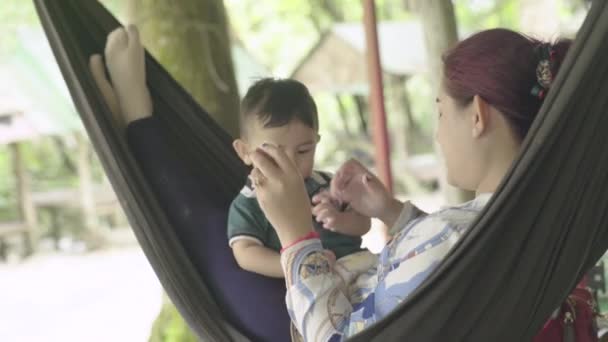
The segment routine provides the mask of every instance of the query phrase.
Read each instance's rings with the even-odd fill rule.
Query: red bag
[[[533,342],[595,342],[599,341],[596,320],[598,315],[596,303],[592,292],[585,286],[586,282],[582,280],[566,300],[548,321],[538,335],[534,338]]]

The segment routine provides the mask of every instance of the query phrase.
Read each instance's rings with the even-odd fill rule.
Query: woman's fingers
[[[257,149],[256,151],[252,152],[250,156],[252,161],[254,165],[264,177],[269,178],[276,178],[280,177],[283,173],[279,166],[275,161],[269,154],[264,151]]]
[[[289,174],[296,173],[298,171],[291,159],[287,155],[282,148],[280,148],[274,145],[266,143],[262,145],[262,150],[266,153],[273,159],[280,169]]]
[[[352,159],[342,165],[332,180],[331,185],[331,190],[332,196],[338,197],[344,195],[342,192],[346,189],[353,180],[353,179],[359,175],[369,173],[367,169],[357,161]]]
[[[369,175],[369,171],[357,161],[352,159],[342,165],[336,175],[332,180],[331,185],[331,195],[335,198],[339,199],[340,202],[350,202],[357,196],[361,196],[361,188],[356,185],[361,185],[362,175]]]
[[[261,186],[266,182],[266,178],[258,168],[254,168],[251,172],[249,176],[250,179],[254,186],[254,188],[257,188]]]
[[[346,173],[345,166],[342,166],[335,175],[331,182],[330,186],[331,188],[332,194],[336,193],[342,190],[350,180],[350,176],[347,171]]]
[[[251,155],[254,166],[258,167],[263,174],[268,178],[289,175],[295,175],[300,173],[294,164],[281,148],[269,144],[265,144],[260,148],[256,149]]]

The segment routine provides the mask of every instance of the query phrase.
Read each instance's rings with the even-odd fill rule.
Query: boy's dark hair
[[[318,130],[318,117],[316,105],[306,86],[300,82],[292,79],[285,79],[263,78],[254,83],[248,90],[241,103],[241,132],[243,135],[246,131],[247,123],[251,117],[254,117],[262,123],[265,128],[280,127],[289,124],[293,119],[297,119],[314,130]]]

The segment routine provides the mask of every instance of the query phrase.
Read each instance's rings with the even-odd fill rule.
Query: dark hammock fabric
[[[523,153],[484,212],[436,271],[408,299],[386,318],[351,340],[358,341],[529,341],[535,335],[552,311],[557,308],[589,267],[604,253],[608,246],[608,118],[606,111],[608,101],[608,6],[605,1],[595,1],[548,97],[523,146]],[[212,236],[210,229],[223,230],[226,205],[240,187],[245,173],[229,146],[230,140],[178,84],[151,58],[147,57],[148,79],[155,105],[155,118],[137,123],[129,129],[130,144],[141,165],[136,163],[122,133],[112,126],[107,107],[97,91],[87,66],[88,55],[102,52],[106,35],[119,24],[94,0],[36,0],[37,9],[81,117],[144,250],[167,292],[193,329],[205,340],[217,341],[240,340],[244,335],[253,340],[279,341],[285,333],[269,336],[285,325],[281,322],[254,335],[256,318],[264,315],[262,306],[254,308],[259,313],[248,319],[241,317],[238,303],[230,302],[228,285],[218,280],[234,261],[215,259],[221,246],[209,247],[209,241],[219,244],[224,240]],[[276,282],[268,281],[269,291],[247,287],[254,278],[232,286],[252,297],[255,290],[270,294],[285,291]],[[172,193],[173,179],[182,177],[185,183],[196,178],[188,195]],[[162,142],[166,138],[165,152],[156,155],[145,144]],[[163,170],[167,163],[177,166]]]
[[[289,319],[285,304],[285,284],[283,280],[275,280],[239,269],[228,246],[226,216],[229,202],[213,196],[221,193],[223,184],[217,184],[210,182],[209,174],[192,172],[195,168],[182,158],[176,158],[172,150],[168,148],[170,140],[157,116],[139,121],[130,124],[127,131],[128,143],[151,185],[156,190],[162,206],[174,225],[174,229],[197,270],[201,272],[213,295],[214,299],[220,303],[228,320],[254,340],[271,341],[289,341]]]
[[[147,56],[147,72],[156,112],[154,119],[136,122],[129,126],[129,144],[112,124],[108,109],[97,91],[88,69],[88,56],[104,51],[106,35],[120,24],[96,1],[37,1],[36,5],[49,40],[86,128],[141,245],[169,296],[193,329],[201,336],[211,340],[228,341],[226,321],[254,341],[289,341],[289,320],[284,301],[285,281],[271,279],[240,270],[235,262],[228,244],[226,232],[226,214],[230,202],[241,188],[246,178],[246,170],[230,147],[231,139],[151,57]]]

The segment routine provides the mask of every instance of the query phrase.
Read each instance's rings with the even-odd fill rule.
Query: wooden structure
[[[369,95],[369,88],[366,55],[366,44],[364,26],[359,23],[341,23],[333,26],[331,30],[326,32],[290,76],[302,82],[313,92],[343,93]],[[405,22],[378,22],[377,27],[380,62],[384,78],[405,77],[426,71],[426,57],[423,32],[420,23],[414,20]]]
[[[66,188],[40,192],[33,192],[31,195],[31,202],[36,211],[47,210],[51,216],[50,235],[54,243],[55,249],[59,249],[59,242],[62,235],[62,224],[59,217],[60,210],[65,209],[74,209],[82,212],[83,222],[86,231],[97,231],[99,227],[98,217],[108,217],[112,222],[117,222],[122,214],[122,210],[119,202],[113,190],[109,184],[98,184],[94,185],[89,183],[86,188]],[[87,197],[86,201],[82,201],[84,196]]]
[[[335,25],[323,35],[319,41],[295,69],[291,76],[307,85],[312,93],[322,93],[335,95],[339,105],[343,96],[353,96],[358,108],[360,117],[373,114],[360,112],[365,105],[365,97],[371,97],[373,88],[385,87],[387,97],[393,105],[387,112],[403,113],[406,123],[404,128],[392,127],[393,132],[398,131],[391,141],[402,148],[390,146],[398,153],[403,153],[400,159],[408,159],[406,169],[417,180],[425,183],[434,181],[439,174],[439,164],[435,158],[424,156],[424,166],[420,166],[420,158],[410,161],[413,153],[406,148],[412,143],[425,144],[430,138],[424,136],[414,119],[406,87],[409,77],[427,72],[428,68],[425,40],[421,23],[416,20],[394,22],[390,21],[377,23],[377,40],[378,58],[381,69],[373,73],[377,79],[372,89],[369,73],[365,27],[359,23],[340,23]],[[379,162],[386,164],[387,148],[380,151],[375,151],[374,156],[385,155],[384,161]],[[378,172],[387,174],[383,178],[390,179],[389,173],[378,168]],[[374,101],[378,107],[383,100],[379,99]],[[374,135],[386,135],[386,132]],[[384,145],[375,142],[376,146]],[[344,117],[345,113],[339,113]]]
[[[48,210],[51,214],[51,235],[57,248],[61,232],[61,225],[58,219],[59,209],[72,208],[82,211],[84,230],[95,233],[98,229],[98,219],[101,215],[108,216],[115,222],[121,213],[120,205],[110,185],[106,184],[94,184],[91,177],[90,160],[90,144],[82,134],[75,132],[77,147],[77,160],[76,167],[79,179],[79,184],[78,188],[62,189],[57,189],[41,192],[32,192],[30,179],[24,163],[21,148],[21,142],[34,140],[38,137],[49,134],[40,128],[25,114],[21,111],[10,109],[16,106],[14,102],[8,107],[11,101],[0,96],[0,145],[8,146],[14,183],[14,197],[17,207],[18,216],[15,220],[0,223],[0,260],[6,259],[8,247],[8,241],[20,235],[22,243],[21,254],[27,256],[33,253],[39,239],[40,231],[37,217],[40,210]]]
[[[92,181],[90,166],[91,147],[84,134],[82,125],[70,99],[68,92],[47,40],[42,33],[36,30],[21,30],[19,34],[20,45],[11,56],[7,57],[0,66],[0,145],[7,145],[11,154],[15,193],[13,197],[16,201],[19,215],[15,221],[0,223],[0,257],[6,254],[7,241],[20,234],[24,237],[23,250],[25,255],[32,253],[36,247],[40,231],[37,220],[37,210],[49,206],[39,197],[54,197],[55,195],[32,194],[29,176],[23,161],[20,144],[25,141],[31,141],[42,136],[74,136],[77,146],[75,164],[80,181],[78,189],[65,191],[71,199],[55,202],[57,206],[76,203],[84,214],[85,220],[84,224],[87,231],[96,231],[96,199],[98,195]]]
[[[23,242],[23,249],[22,254],[25,256],[32,254],[34,250],[35,238],[33,232],[36,225],[36,214],[30,196],[29,185],[30,181],[24,166],[19,140],[31,138],[34,134],[24,117],[23,113],[5,109],[0,116],[0,143],[8,144],[9,151],[11,156],[12,173],[15,180],[15,197],[17,204],[19,216],[17,220],[9,222],[0,222],[0,258],[5,260],[7,252],[7,239],[16,235],[21,235]]]

